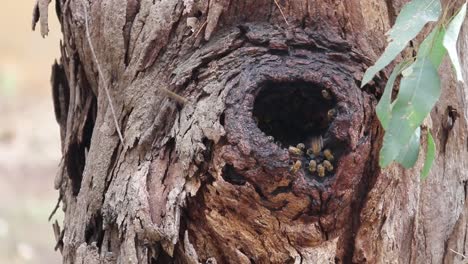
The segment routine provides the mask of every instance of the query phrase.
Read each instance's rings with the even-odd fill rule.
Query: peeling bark
[[[419,181],[420,160],[413,170],[404,170],[396,165],[382,171],[378,166],[378,151],[384,134],[373,111],[387,78],[384,72],[363,89],[358,88],[363,74],[385,47],[385,35],[405,1],[375,0],[318,1],[226,0],[196,1],[179,0],[75,1],[55,0],[64,37],[61,61],[53,66],[52,82],[56,117],[60,126],[63,158],[54,184],[60,191],[65,218],[60,243],[65,263],[463,263],[461,255],[467,252],[467,212],[468,151],[467,134],[468,98],[466,85],[455,83],[447,61],[443,66],[443,95],[427,122],[442,150],[427,181]],[[334,168],[323,177],[307,168],[312,157],[320,163],[327,159],[322,152],[313,156],[290,154],[286,148],[319,136],[335,158],[330,160]],[[100,78],[86,35],[85,11],[89,18],[90,36],[103,73]],[[119,140],[103,81],[107,82],[124,143]],[[33,21],[46,21],[47,9],[39,5]],[[468,33],[464,26],[460,39],[460,50],[465,51],[468,44]],[[173,100],[171,92],[183,96],[188,102]],[[461,55],[464,73],[468,74],[468,61]]]

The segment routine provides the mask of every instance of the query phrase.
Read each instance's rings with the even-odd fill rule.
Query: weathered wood
[[[462,263],[461,254],[468,252],[467,225],[468,140],[467,136],[468,94],[465,84],[454,83],[448,60],[442,67],[443,96],[425,124],[432,131],[440,150],[428,181],[420,183],[421,160],[412,171],[393,166],[381,171],[376,164],[383,134],[373,111],[386,77],[383,73],[364,89],[358,89],[362,74],[386,46],[386,33],[405,1],[364,0],[327,1],[219,0],[203,1],[183,0],[72,1],[56,0],[64,37],[61,62],[53,68],[54,105],[61,131],[63,157],[55,184],[61,193],[65,215],[62,252],[64,263],[413,263]],[[309,136],[323,136],[324,146],[334,153],[333,170],[323,178],[307,169],[308,157],[288,154],[288,145],[307,141]],[[89,18],[89,32],[103,75],[101,79],[87,39],[85,16]],[[465,51],[468,45],[468,33],[465,25],[460,36],[460,50]],[[114,108],[125,142],[119,141],[110,102]],[[188,99],[184,104],[172,99],[167,91],[172,91]],[[468,77],[468,60],[461,55],[464,74]],[[298,159],[303,163],[296,173],[289,169]],[[322,97],[322,89],[328,91],[332,99]],[[104,93],[107,82],[111,100]]]

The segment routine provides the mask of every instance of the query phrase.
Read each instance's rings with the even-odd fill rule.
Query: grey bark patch
[[[50,4],[51,0],[36,0],[36,2],[33,10],[32,29],[32,30],[36,30],[35,29],[37,22],[40,22],[40,28],[41,36],[43,37],[47,36],[48,32],[49,32],[48,23],[48,5]]]
[[[219,0],[211,0],[209,6],[208,14],[207,19],[207,24],[204,36],[205,40],[209,40],[214,30],[218,23],[218,21],[222,13],[225,6],[225,5],[229,4],[229,1]]]
[[[133,25],[135,19],[141,7],[140,0],[129,0],[128,2],[127,0],[126,16],[126,20],[125,25],[123,29],[124,47],[125,53],[125,65],[128,66],[129,62],[130,57],[131,59],[130,52],[129,44],[131,37],[131,32]]]
[[[146,69],[154,63],[158,57],[162,48],[166,46],[175,30],[178,26],[181,18],[181,9],[175,7],[179,6],[177,2],[167,1],[156,4],[151,10],[149,22],[154,26],[151,28],[146,28],[144,29],[150,32],[147,32],[149,38],[145,42],[145,48],[142,55],[139,70],[141,71]]]

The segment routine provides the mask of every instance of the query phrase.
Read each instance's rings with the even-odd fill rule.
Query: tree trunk
[[[56,0],[57,12],[63,31],[62,59],[53,68],[53,87],[56,115],[61,131],[63,157],[55,184],[60,191],[65,218],[59,243],[65,263],[460,263],[468,251],[468,189],[468,146],[467,139],[468,93],[465,85],[455,82],[447,60],[442,67],[442,97],[424,125],[434,133],[439,149],[435,164],[427,180],[422,182],[419,176],[422,158],[411,171],[392,164],[387,170],[378,168],[378,156],[383,134],[374,110],[387,76],[384,72],[363,89],[359,88],[363,73],[376,59],[386,46],[386,34],[406,0],[323,1],[299,0],[210,0],[112,1]],[[302,142],[308,145],[320,136],[324,147],[331,151],[333,169],[322,176],[308,169],[309,158],[288,153],[288,146]],[[468,33],[466,25],[462,30],[459,43],[464,73],[468,77]],[[47,17],[46,8],[38,4],[35,19]],[[408,54],[417,49],[411,42]],[[125,141],[118,139],[120,129]]]

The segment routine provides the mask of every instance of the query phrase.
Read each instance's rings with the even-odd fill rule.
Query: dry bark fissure
[[[411,171],[395,166],[380,171],[376,163],[383,134],[374,113],[374,106],[382,91],[385,75],[377,76],[372,84],[361,90],[358,86],[363,73],[385,46],[384,35],[405,1],[374,0],[362,1],[235,1],[225,0],[197,1],[185,0],[71,1],[55,0],[64,36],[61,62],[54,64],[52,80],[55,111],[61,132],[63,157],[55,183],[61,194],[65,219],[60,242],[64,263],[386,263],[459,263],[463,257],[452,252],[466,252],[467,215],[466,194],[468,145],[467,140],[467,94],[465,85],[455,83],[448,71],[442,70],[443,96],[426,124],[443,148],[427,181],[420,184],[418,174],[422,161]],[[287,147],[321,135],[324,145],[334,154],[333,169],[321,177],[306,167],[312,157],[288,154]],[[47,27],[43,0],[38,2],[33,22],[41,21],[41,27]],[[99,67],[86,37],[85,15],[89,16],[89,28]],[[182,104],[172,99],[169,90],[183,96],[189,103]],[[467,46],[468,33],[463,28],[460,39],[461,50]],[[126,143],[120,141],[113,121],[116,117]],[[116,116],[105,93],[105,85],[109,89]],[[461,56],[465,75],[468,62]],[[323,154],[313,156],[320,162],[325,159]],[[442,69],[450,69],[450,64],[445,62]]]

